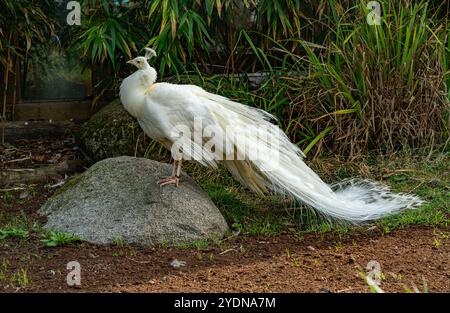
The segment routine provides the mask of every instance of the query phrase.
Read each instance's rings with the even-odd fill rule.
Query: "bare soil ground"
[[[344,235],[332,232],[325,233],[293,234],[282,233],[275,236],[249,236],[239,235],[205,247],[178,248],[165,246],[143,248],[128,246],[118,243],[112,246],[102,246],[85,243],[76,243],[52,248],[44,246],[40,240],[45,219],[37,216],[36,211],[57,189],[51,187],[57,180],[45,185],[35,185],[22,189],[1,192],[0,217],[0,227],[7,225],[21,225],[29,228],[29,237],[24,239],[14,238],[0,239],[0,292],[201,292],[370,292],[369,288],[360,273],[369,273],[367,266],[370,261],[378,262],[381,270],[381,288],[386,291],[399,292],[417,289],[421,291],[450,292],[450,243],[447,229],[440,227],[410,226],[387,233],[375,226],[350,232]],[[33,167],[82,157],[70,136],[62,140],[23,142],[3,150],[4,168]],[[69,287],[66,282],[68,271],[67,263],[71,261],[78,261],[81,266],[81,287]],[[184,266],[175,267],[170,264],[175,260],[185,262]]]
[[[450,245],[447,240],[438,248],[434,247],[435,234],[432,229],[411,227],[382,237],[376,229],[363,234],[350,236],[337,244],[332,235],[319,240],[314,234],[299,239],[284,235],[267,238],[242,237],[228,242],[226,250],[215,247],[204,249],[182,249],[163,247],[143,249],[134,247],[96,246],[84,243],[71,246],[49,249],[33,242],[7,241],[0,244],[0,260],[8,262],[8,272],[13,273],[23,269],[27,270],[30,282],[27,287],[18,287],[6,280],[0,283],[1,291],[45,292],[208,292],[368,292],[369,288],[360,275],[360,271],[367,272],[366,266],[372,260],[380,263],[382,274],[381,286],[385,291],[400,292],[416,287],[423,292],[425,281],[429,292],[450,292]],[[66,282],[67,271],[66,264],[71,261],[78,261],[81,266],[81,288],[69,287]],[[174,260],[185,261],[186,265],[175,269],[169,264]]]

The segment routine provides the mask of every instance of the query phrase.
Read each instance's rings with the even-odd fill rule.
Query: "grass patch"
[[[11,238],[28,239],[29,235],[29,232],[25,229],[18,228],[12,227],[7,227],[9,228],[0,229],[0,240],[6,239],[7,238]]]
[[[397,153],[388,158],[373,155],[348,162],[332,157],[310,162],[311,167],[327,182],[335,182],[348,177],[361,177],[383,182],[391,187],[393,191],[414,193],[423,198],[426,202],[421,208],[402,212],[379,220],[373,223],[386,232],[411,225],[421,225],[437,227],[448,227],[450,212],[449,205],[450,201],[447,183],[450,179],[448,168],[448,156],[440,155],[429,161],[423,161],[425,156],[418,154],[413,158],[410,153]],[[321,234],[333,231],[341,236],[360,227],[353,227],[349,225],[332,223],[324,219],[308,209],[294,208],[293,204],[285,199],[274,196],[260,197],[247,190],[234,181],[229,173],[222,169],[217,172],[213,172],[200,166],[189,165],[186,170],[201,186],[221,211],[231,227],[246,235],[257,236],[261,235],[268,236],[278,235],[282,233],[317,233]]]
[[[426,162],[414,165],[410,164],[412,170],[405,173],[401,173],[397,175],[393,175],[388,178],[388,182],[396,191],[409,192],[414,192],[427,202],[421,208],[414,210],[410,210],[381,219],[376,223],[386,232],[410,225],[424,225],[440,227],[448,227],[450,219],[450,196],[448,186],[448,182],[450,178],[448,167],[448,158],[444,157],[430,163]]]
[[[224,215],[229,225],[245,234],[256,235],[274,235],[280,233],[283,224],[289,223],[286,212],[278,213],[282,206],[282,199],[275,197],[265,197],[261,198],[251,194],[242,187],[225,186],[215,183],[202,183],[202,187],[207,191],[209,196],[212,200],[219,208]],[[272,207],[275,211],[271,210]]]
[[[192,242],[181,241],[173,242],[167,241],[163,241],[160,245],[161,247],[166,248],[167,248],[171,246],[180,249],[189,249],[193,248],[199,250],[207,249],[207,248],[211,246],[215,246],[220,247],[221,243],[219,239],[217,238],[212,238],[208,239],[199,239]]]
[[[10,282],[15,286],[16,286],[24,288],[28,286],[29,286],[30,282],[31,282],[29,277],[27,269],[19,269],[18,271],[12,274],[10,278]]]
[[[6,191],[8,192],[2,192],[0,193],[0,197],[2,204],[2,206],[9,207],[11,207],[15,202],[17,197],[16,193],[19,193],[16,191],[17,192],[10,191]]]
[[[0,267],[0,283],[7,283],[15,287],[20,287],[24,288],[30,285],[31,281],[29,277],[28,270],[23,268],[18,269],[16,272],[11,273],[10,268],[10,262],[5,258],[3,258]]]
[[[67,233],[55,231],[49,231],[48,233],[44,234],[44,238],[39,241],[45,246],[48,247],[55,247],[63,245],[70,244],[81,241],[82,240],[78,237]]]
[[[121,248],[124,247],[125,243],[124,245],[124,241],[121,237],[117,237],[113,239],[113,244],[116,246]]]
[[[30,238],[30,234],[34,232],[42,232],[42,225],[31,217],[27,215],[23,210],[18,214],[11,215],[3,213],[0,213],[0,240],[6,239],[15,238],[26,240]]]

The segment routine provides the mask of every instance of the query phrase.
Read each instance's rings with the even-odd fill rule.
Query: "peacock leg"
[[[175,184],[178,188],[180,182],[181,168],[182,163],[182,159],[178,160],[174,160],[173,166],[172,175],[161,179],[158,181],[158,183],[160,187],[171,184]]]

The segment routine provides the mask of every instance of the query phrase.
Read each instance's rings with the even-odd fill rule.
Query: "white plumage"
[[[210,93],[197,86],[162,83],[156,83],[157,73],[146,60],[155,55],[154,50],[148,49],[145,57],[138,57],[128,62],[139,69],[123,81],[120,88],[121,102],[129,113],[135,117],[147,135],[163,144],[167,148],[172,150],[173,157],[196,160],[203,164],[215,167],[219,163],[224,164],[235,178],[253,191],[261,194],[271,192],[289,196],[312,207],[324,216],[356,223],[372,220],[405,209],[417,208],[423,201],[416,196],[392,193],[388,188],[378,183],[367,181],[349,180],[336,185],[334,189],[321,180],[319,176],[304,163],[302,151],[275,125],[270,122],[274,117],[267,112],[238,103],[221,96]],[[181,126],[195,133],[196,123],[200,119],[203,132],[212,127],[214,133],[197,140],[191,136],[177,136],[176,130]],[[250,156],[255,151],[264,158],[255,159]],[[231,149],[224,148],[223,142],[231,143]],[[204,151],[205,146],[212,144],[215,148]],[[179,174],[179,169],[172,174]],[[181,146],[181,152],[177,152]]]

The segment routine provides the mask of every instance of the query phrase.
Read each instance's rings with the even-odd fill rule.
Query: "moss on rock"
[[[145,151],[146,145],[144,141],[144,134],[138,123],[123,107],[119,99],[116,99],[92,116],[80,129],[76,136],[82,148],[95,162],[106,158],[126,155],[129,156],[134,156],[136,151],[141,156]]]

